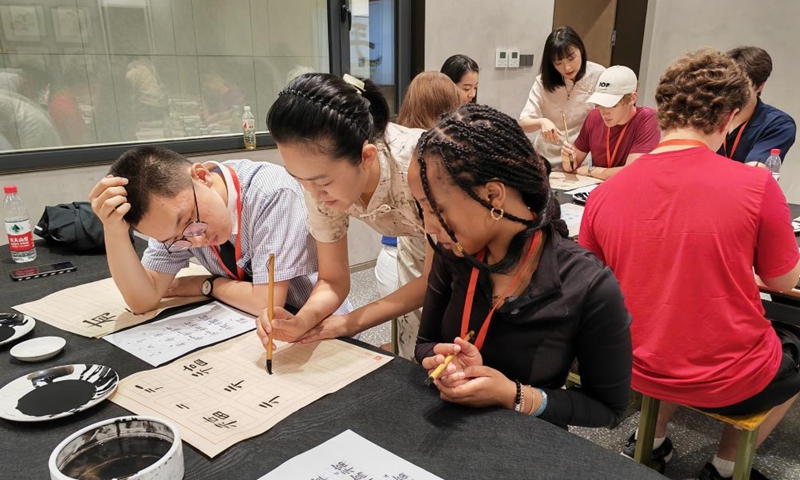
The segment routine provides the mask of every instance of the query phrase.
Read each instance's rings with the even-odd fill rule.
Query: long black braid
[[[431,193],[427,174],[428,168],[426,157],[438,157],[455,184],[476,201],[489,210],[493,210],[493,206],[475,193],[475,188],[492,181],[497,181],[520,192],[524,202],[535,215],[533,220],[522,219],[506,212],[503,218],[523,224],[526,228],[512,239],[508,252],[502,260],[493,265],[485,264],[466,251],[462,252],[465,259],[475,266],[493,273],[504,273],[512,269],[519,261],[526,243],[537,230],[552,226],[555,231],[564,236],[568,235],[566,226],[560,218],[560,209],[552,194],[545,166],[516,120],[488,106],[467,103],[457,111],[442,118],[435,127],[422,135],[417,146],[417,157],[423,189],[433,212],[446,232],[454,242],[458,243],[455,233],[444,220]]]

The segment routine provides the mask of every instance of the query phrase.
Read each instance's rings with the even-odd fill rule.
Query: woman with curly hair
[[[415,356],[430,373],[443,364],[448,354],[456,355],[435,382],[443,400],[475,407],[500,406],[538,417],[560,426],[573,425],[595,427],[615,425],[628,406],[631,352],[628,314],[613,273],[567,237],[568,233],[552,194],[545,167],[515,119],[484,105],[466,104],[421,136],[409,173],[409,187],[422,208],[425,230],[436,242]],[[574,359],[578,359],[583,388],[562,389]],[[475,333],[472,343],[463,339],[470,330]]]
[[[800,341],[795,334],[766,320],[753,270],[768,287],[779,291],[793,288],[800,275],[800,259],[786,199],[770,171],[730,161],[717,153],[737,112],[747,103],[751,90],[747,77],[729,56],[709,48],[678,58],[664,73],[657,88],[658,120],[663,133],[661,144],[593,191],[585,208],[579,242],[612,268],[619,281],[632,317],[633,363],[632,388],[661,402],[655,433],[653,459],[667,462],[673,454],[672,442],[666,436],[666,428],[679,403],[722,415],[742,415],[772,410],[758,432],[757,446],[768,436],[795,400],[800,387],[798,348]],[[738,432],[726,424],[715,458],[703,467],[699,479],[729,478],[733,472]],[[623,452],[632,456],[637,438],[632,433]]]

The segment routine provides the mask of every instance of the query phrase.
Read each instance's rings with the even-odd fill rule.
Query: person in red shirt
[[[800,390],[796,335],[779,327],[778,331],[765,316],[753,270],[771,290],[791,290],[800,275],[800,255],[792,230],[790,213],[785,197],[768,170],[749,167],[716,154],[733,119],[750,95],[749,81],[732,59],[714,49],[704,49],[676,60],[662,76],[656,93],[659,125],[665,135],[656,148],[592,192],[585,209],[579,237],[580,243],[612,268],[621,285],[632,320],[633,365],[632,388],[661,400],[653,457],[667,462],[673,452],[665,430],[679,403],[726,415],[742,415],[774,408],[758,432],[759,445],[787,412]],[[699,479],[727,478],[732,475],[738,432],[726,424],[715,458],[704,466]],[[634,434],[623,451],[631,454],[635,448]]]
[[[561,154],[563,171],[595,177],[604,180],[615,174],[642,155],[651,151],[659,141],[660,135],[654,109],[647,107],[636,107],[638,82],[636,75],[631,69],[623,66],[611,66],[600,75],[594,92],[587,101],[598,107],[589,113],[574,144],[563,142]],[[582,165],[590,152],[592,156],[591,165]]]

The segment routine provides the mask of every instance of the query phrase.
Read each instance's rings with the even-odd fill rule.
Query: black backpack
[[[92,210],[89,202],[71,202],[73,203],[46,207],[44,212],[34,230],[35,234],[49,242],[65,245],[78,252],[95,253],[105,253],[104,233],[102,223]],[[129,231],[130,238],[133,243],[133,232]]]

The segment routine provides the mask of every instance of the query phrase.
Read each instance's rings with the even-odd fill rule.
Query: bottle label
[[[254,122],[251,120],[245,120],[247,121],[243,121],[243,130],[247,130],[253,128],[254,128]]]
[[[34,248],[34,242],[30,222],[28,219],[23,221],[9,222],[5,222],[9,245],[9,250],[14,252],[27,251]]]

